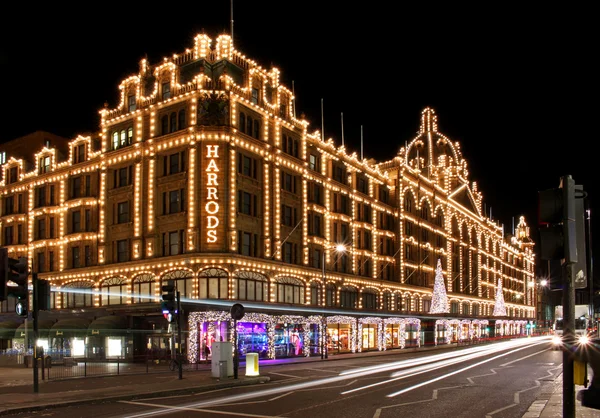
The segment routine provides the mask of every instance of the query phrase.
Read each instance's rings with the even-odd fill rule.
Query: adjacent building
[[[535,259],[528,226],[522,217],[513,235],[505,235],[502,226],[485,215],[481,190],[472,182],[459,145],[439,132],[433,108],[422,111],[419,132],[389,161],[364,160],[311,129],[310,122],[296,115],[293,91],[281,83],[278,68],[267,69],[235,49],[231,37],[197,35],[191,48],[155,64],[141,60],[138,73],[120,82],[118,103],[100,110],[101,122],[98,132],[63,141],[27,143],[30,153],[16,152],[14,142],[1,145],[0,238],[12,257],[27,256],[35,273],[52,284],[51,311],[45,312],[48,349],[99,358],[118,357],[133,359],[170,351],[172,328],[159,309],[162,285],[173,280],[182,298],[185,329],[184,348],[192,362],[210,355],[211,341],[232,339],[230,308],[235,302],[246,306],[246,316],[238,323],[239,349],[271,357],[386,349],[485,336],[526,333],[525,324],[536,317]],[[436,314],[431,313],[435,271],[440,262],[448,309]],[[0,303],[3,323],[19,326],[10,299]],[[24,325],[6,345],[23,350]]]

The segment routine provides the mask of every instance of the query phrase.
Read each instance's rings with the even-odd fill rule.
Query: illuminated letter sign
[[[206,220],[207,242],[210,243],[215,243],[217,240],[217,233],[216,229],[219,225],[219,217],[218,188],[218,174],[219,170],[216,161],[219,157],[218,152],[219,145],[206,145],[206,157],[209,158],[209,162],[205,171],[207,176],[206,179],[207,195],[205,207],[207,214]]]

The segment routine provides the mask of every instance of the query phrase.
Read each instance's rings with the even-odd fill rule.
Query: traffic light
[[[575,226],[575,187],[574,180],[569,176],[564,176],[561,180],[560,187],[538,192],[538,213],[541,253],[541,259],[546,260],[559,260],[564,259],[568,262],[572,262],[577,260],[577,256]]]
[[[162,285],[161,289],[162,291],[162,295],[161,308],[162,312],[170,322],[172,322],[176,313],[177,313],[175,295],[175,288],[174,281],[169,280],[166,285]]]
[[[37,279],[37,273],[32,273],[36,276],[33,281],[34,287],[34,294],[37,300],[37,310],[51,310],[50,301],[51,297],[50,290],[50,284],[47,280],[43,280]]]

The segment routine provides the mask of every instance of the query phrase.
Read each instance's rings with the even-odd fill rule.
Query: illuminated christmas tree
[[[506,316],[506,308],[504,300],[503,293],[502,279],[500,277],[498,280],[498,285],[495,298],[495,304],[493,314],[493,316]]]
[[[435,279],[433,291],[432,302],[430,310],[430,313],[449,313],[449,305],[446,292],[445,284],[442,272],[441,260],[438,259]]]

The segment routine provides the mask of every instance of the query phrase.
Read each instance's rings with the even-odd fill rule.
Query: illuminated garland
[[[402,350],[405,346],[405,318],[385,318],[382,322],[386,325],[391,324],[395,324],[400,325],[398,333],[399,335],[399,337],[398,335],[400,347]],[[385,344],[382,350],[386,350]]]
[[[310,338],[311,336],[310,325],[315,324],[320,326],[322,324],[322,320],[320,316],[311,316],[308,318],[296,315],[284,315],[276,317],[276,323],[302,324],[304,328],[303,337],[303,354],[306,358],[310,356]]]
[[[449,344],[451,340],[452,335],[450,321],[446,319],[438,319],[440,320],[436,320],[435,327],[435,332],[434,345],[435,345],[439,344],[437,343],[438,337],[437,339],[438,326],[441,325],[443,326],[445,344]]]
[[[270,315],[262,313],[246,313],[243,318],[243,320],[238,322],[265,323],[267,326],[267,332],[268,350],[267,357],[270,359],[275,359],[275,327],[277,323],[277,317]]]
[[[229,312],[223,311],[203,311],[201,312],[191,312],[188,317],[189,342],[188,353],[188,361],[191,363],[198,363],[200,359],[200,344],[199,337],[200,331],[199,326],[205,322],[215,322],[222,321],[227,322],[231,320],[231,316]]]
[[[490,322],[486,319],[474,319],[472,322],[473,326],[477,325],[478,327],[478,332],[476,336],[476,337],[480,337],[481,335],[482,328],[486,328],[489,323]]]
[[[383,320],[380,318],[368,317],[363,318],[358,318],[358,328],[357,332],[361,342],[358,346],[358,352],[362,352],[362,324],[377,324],[377,338],[376,336],[378,349],[380,351],[384,350],[382,349],[383,344],[382,341],[383,337],[382,326]]]
[[[469,320],[461,320],[460,323],[461,336],[461,340],[465,339],[470,340],[472,339],[473,328],[472,327],[472,322]],[[467,325],[467,327],[466,336],[464,333],[464,329],[463,325]]]
[[[420,338],[421,320],[417,318],[406,318],[404,324],[404,328],[407,325],[416,325],[417,341],[417,347],[420,347]],[[405,328],[401,331],[406,332]]]
[[[449,307],[443,275],[441,261],[442,260],[438,259],[436,270],[435,280],[434,285],[430,313],[449,313]]]
[[[336,315],[337,316],[327,317],[327,324],[351,324],[351,353],[355,353],[357,349],[357,328],[356,319],[352,317]]]
[[[495,299],[495,303],[494,307],[493,316],[506,316],[506,308],[504,300],[503,293],[502,278],[498,278],[498,286],[496,292]]]

